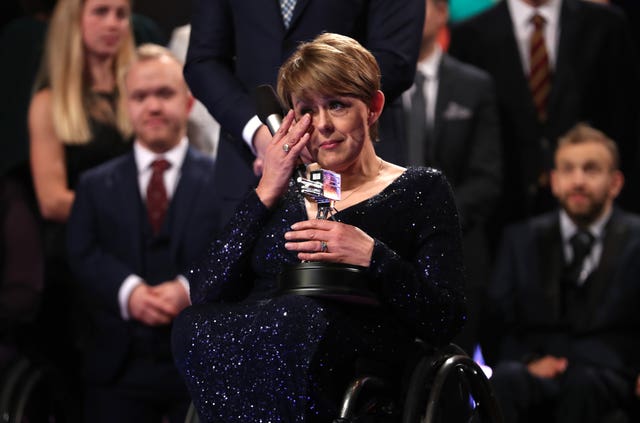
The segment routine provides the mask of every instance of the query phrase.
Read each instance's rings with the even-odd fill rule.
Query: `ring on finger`
[[[321,241],[321,245],[320,252],[324,252],[322,253],[328,252],[328,246],[326,241]]]
[[[282,145],[282,148],[285,153],[288,153],[290,149],[290,145],[287,143],[286,143]]]

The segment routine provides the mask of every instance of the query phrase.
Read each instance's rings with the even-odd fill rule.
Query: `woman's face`
[[[369,108],[362,100],[348,96],[331,96],[315,95],[302,98],[292,95],[293,108],[297,119],[308,113],[312,117],[311,134],[307,147],[312,157],[322,168],[338,172],[343,171],[356,162],[366,142],[370,142],[369,131]]]
[[[88,53],[100,56],[115,56],[119,49],[129,30],[130,5],[128,0],[86,0],[83,7],[81,24],[83,41],[84,47]]]

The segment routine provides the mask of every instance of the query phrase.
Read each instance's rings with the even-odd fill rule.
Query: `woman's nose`
[[[332,120],[329,111],[322,109],[320,109],[317,114],[315,118],[313,123],[316,129],[322,132],[332,131],[333,129]]]

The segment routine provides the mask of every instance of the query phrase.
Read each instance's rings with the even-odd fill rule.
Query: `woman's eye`
[[[95,8],[93,11],[94,14],[100,16],[107,14],[108,10],[108,8],[104,6],[102,6]]]

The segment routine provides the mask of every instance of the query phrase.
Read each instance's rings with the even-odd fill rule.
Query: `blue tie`
[[[279,0],[282,15],[284,24],[288,30],[292,17],[294,8],[296,4],[296,0]]]

